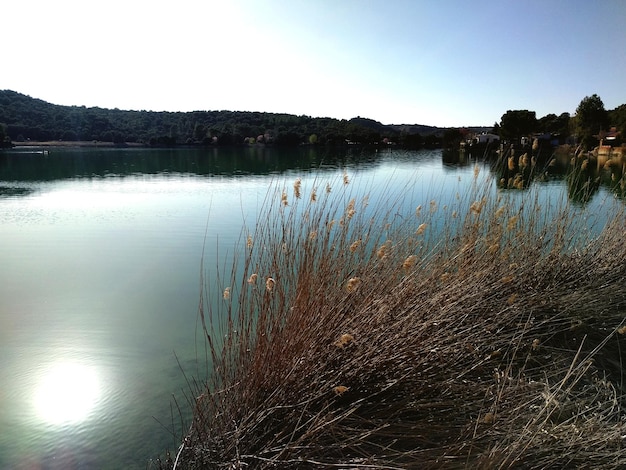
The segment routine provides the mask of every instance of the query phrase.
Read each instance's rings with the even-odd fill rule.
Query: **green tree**
[[[523,136],[527,136],[536,130],[537,124],[536,114],[534,111],[522,110],[508,110],[501,118],[500,126],[501,138],[512,140],[517,140]]]
[[[617,131],[621,132],[622,138],[626,137],[626,104],[622,104],[613,110],[609,111],[610,125],[616,127]]]
[[[567,136],[569,133],[569,125],[570,117],[569,113],[565,112],[558,116],[555,114],[549,114],[541,118],[537,122],[537,130],[544,133],[558,134],[560,135]]]
[[[177,142],[179,132],[179,128],[177,124],[173,124],[170,126],[169,137],[171,139],[171,143],[174,144]]]
[[[598,144],[597,134],[602,130],[606,130],[608,126],[609,120],[608,112],[605,110],[604,105],[601,99],[596,93],[591,96],[587,96],[581,101],[576,110],[575,123],[575,130],[580,141],[585,148],[590,148]]]
[[[463,134],[460,129],[456,128],[448,128],[443,132],[442,142],[445,149],[458,149],[463,139]]]
[[[6,124],[2,123],[0,123],[0,148],[5,147],[7,147],[11,145],[11,140],[9,135],[8,134],[7,128]]]
[[[204,125],[200,123],[196,123],[194,127],[193,134],[193,138],[197,141],[202,141],[207,134],[207,131]]]

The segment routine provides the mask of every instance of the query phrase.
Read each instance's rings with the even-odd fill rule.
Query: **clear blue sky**
[[[229,1],[195,0],[160,1],[126,0],[22,0],[2,3],[0,89],[10,89],[57,104],[160,111],[233,110],[280,112],[339,118],[367,117],[389,124],[411,123],[444,126],[491,125],[510,109],[529,109],[541,117],[549,113],[574,112],[582,98],[597,93],[609,110],[626,102],[626,0],[470,0],[249,0]]]

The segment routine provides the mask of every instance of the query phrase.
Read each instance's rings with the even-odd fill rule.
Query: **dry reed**
[[[565,202],[558,208],[540,208],[537,199],[517,204],[505,195],[494,195],[478,185],[449,215],[443,230],[431,232],[435,218],[442,216],[437,201],[425,201],[429,208],[395,219],[400,200],[366,212],[366,201],[350,197],[350,180],[345,173],[339,184],[306,196],[304,183],[297,179],[291,200],[285,189],[270,191],[262,219],[252,235],[244,237],[243,259],[234,262],[231,275],[216,292],[224,292],[217,308],[206,297],[199,308],[212,371],[205,384],[193,383],[193,420],[176,458],[175,468],[577,468],[593,463],[594,468],[620,468],[626,466],[622,362],[626,305],[626,220],[623,205],[614,205],[609,223],[599,231],[579,229],[580,221]]]

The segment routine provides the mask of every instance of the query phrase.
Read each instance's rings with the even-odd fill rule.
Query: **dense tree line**
[[[435,146],[439,143],[439,129],[435,127],[420,126],[421,133],[398,126],[386,126],[378,122],[362,118],[343,120],[273,113],[221,111],[169,112],[136,111],[56,105],[12,91],[0,91],[0,123],[5,124],[1,131],[13,141],[50,141],[54,140],[73,141],[96,141],[120,143],[141,143],[161,146],[187,144],[204,145],[270,144],[278,146],[290,146],[302,144],[345,145],[350,143],[371,144],[394,144],[410,147]]]
[[[567,113],[557,114],[549,114],[537,120],[535,111],[523,110],[508,110],[502,117],[500,122],[494,125],[493,132],[498,134],[504,140],[513,141],[522,137],[537,134],[548,136],[553,141],[564,143],[571,138],[588,149],[592,148],[597,145],[604,135],[613,128],[622,136],[626,135],[626,103],[612,110],[606,110],[601,99],[596,93],[582,99],[577,108],[574,117]],[[618,138],[616,142],[620,145],[622,140]]]
[[[7,147],[11,146],[11,140],[9,135],[8,132],[6,124],[2,123],[0,123],[0,148]]]
[[[92,141],[122,143],[139,143],[156,146],[166,146],[186,144],[201,145],[250,145],[269,144],[279,146],[291,146],[303,144],[330,145],[364,144],[369,145],[395,145],[407,148],[435,147],[442,146],[453,148],[470,134],[489,128],[443,128],[415,125],[385,125],[370,119],[360,117],[344,120],[275,113],[223,111],[168,112],[136,111],[56,105],[9,90],[0,90],[0,145],[7,146],[12,141]],[[548,135],[562,144],[571,137],[589,148],[597,144],[603,133],[614,127],[624,135],[626,134],[626,103],[608,112],[600,98],[596,94],[583,98],[573,117],[568,113],[546,115],[538,119],[534,110],[508,110],[494,126],[492,132],[509,141],[533,134]]]

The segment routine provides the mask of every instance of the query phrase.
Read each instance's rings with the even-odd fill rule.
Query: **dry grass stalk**
[[[574,213],[565,203],[559,210],[538,210],[537,200],[518,204],[479,188],[456,208],[465,217],[450,218],[442,231],[415,244],[412,217],[393,218],[397,204],[365,214],[360,201],[346,195],[352,215],[335,224],[347,212],[341,197],[330,197],[330,183],[323,198],[296,199],[287,207],[285,193],[279,192],[281,203],[268,205],[240,268],[234,269],[228,284],[235,286],[232,301],[213,308],[205,301],[200,308],[213,374],[195,391],[194,418],[177,458],[176,468],[578,468],[592,462],[595,468],[619,468],[626,465],[622,371],[624,320],[626,313],[626,218],[622,205],[613,207],[612,221],[596,233],[579,230]],[[422,236],[438,209],[434,200],[418,232]],[[264,287],[255,283],[258,275],[267,280]]]

